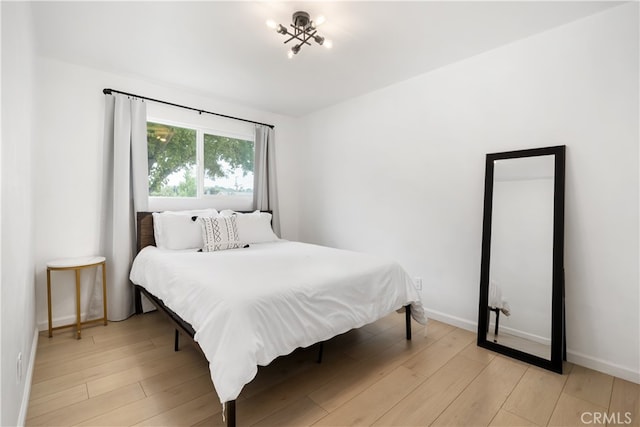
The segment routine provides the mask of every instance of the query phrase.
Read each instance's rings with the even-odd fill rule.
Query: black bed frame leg
[[[320,342],[319,344],[319,348],[317,362],[318,364],[322,363],[323,353],[323,342]]]
[[[141,299],[141,292],[138,286],[134,286],[134,302],[135,314],[143,314],[142,302]]]
[[[236,425],[236,402],[237,401],[234,400],[226,402],[225,406],[225,410],[226,426],[229,427],[235,427]]]
[[[180,334],[178,329],[175,329],[174,342],[174,350],[175,352],[179,351],[179,336]]]
[[[412,339],[411,328],[411,307],[412,306],[409,305],[405,306],[406,333],[406,337],[407,341]]]

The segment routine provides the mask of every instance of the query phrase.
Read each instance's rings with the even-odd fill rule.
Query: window
[[[203,140],[204,176],[204,195],[252,195],[253,191],[254,149],[254,141],[245,140],[219,135],[205,133]]]
[[[198,139],[196,130],[159,123],[147,122],[147,128],[149,191],[149,196],[174,197],[197,197],[196,175],[197,155],[196,143]]]
[[[147,126],[149,192],[150,198],[186,198],[203,199],[216,197],[252,199],[253,191],[254,145],[253,135],[237,135],[209,129],[165,123],[158,121],[148,121]]]

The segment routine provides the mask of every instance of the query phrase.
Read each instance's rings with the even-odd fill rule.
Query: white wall
[[[296,175],[295,148],[297,134],[291,118],[245,108],[220,100],[198,96],[179,90],[124,76],[112,74],[39,56],[36,62],[38,132],[34,159],[35,175],[35,231],[38,238],[35,253],[35,261],[37,292],[37,319],[40,329],[45,329],[47,324],[46,291],[46,261],[58,258],[97,254],[99,250],[99,228],[102,181],[101,169],[102,163],[104,99],[102,88],[111,88],[207,110],[246,118],[275,125],[278,151],[277,164],[279,175],[282,234],[284,238],[297,239],[297,201],[291,196],[297,194],[296,181],[290,178]],[[54,278],[54,299],[53,304],[54,324],[68,323],[74,315],[73,273],[57,272]],[[92,278],[90,271],[84,277],[82,310],[87,310]],[[176,109],[176,115],[186,114],[183,110]],[[149,110],[158,110],[157,105],[150,105]]]
[[[30,387],[30,378],[37,339],[35,319],[34,273],[33,250],[34,245],[32,189],[32,153],[34,145],[33,128],[33,80],[34,45],[32,34],[33,27],[28,3],[13,3],[2,2],[0,6],[2,11],[2,67],[1,96],[2,108],[1,205],[1,242],[0,327],[1,343],[0,392],[0,424],[4,426],[18,425],[24,422]],[[17,361],[20,354],[22,358],[22,366],[20,370]]]
[[[484,165],[485,153],[567,144],[566,246],[565,251],[568,350],[569,360],[640,382],[638,239],[639,184],[638,179],[638,3],[633,2],[485,53],[312,114],[304,119],[305,165],[300,187],[300,236],[307,241],[392,255],[414,276],[424,277],[424,302],[432,316],[473,329],[477,323],[481,243]]]

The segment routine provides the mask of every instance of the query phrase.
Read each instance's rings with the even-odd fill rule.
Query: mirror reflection
[[[489,284],[486,341],[493,342],[550,360],[551,356],[553,261],[554,187],[554,155],[537,156],[494,160],[494,166],[489,275]]]

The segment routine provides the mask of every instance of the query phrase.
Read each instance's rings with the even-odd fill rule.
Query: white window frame
[[[255,133],[232,132],[205,126],[154,117],[147,117],[147,123],[150,122],[195,130],[196,134],[196,179],[197,193],[195,197],[148,196],[149,210],[176,210],[209,207],[221,209],[248,210],[252,208],[253,200],[253,193],[245,195],[204,195],[204,135],[207,134],[251,141],[254,143],[254,156],[255,154]]]

